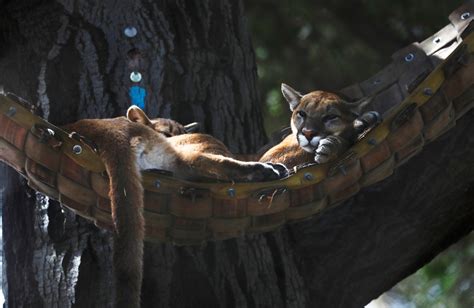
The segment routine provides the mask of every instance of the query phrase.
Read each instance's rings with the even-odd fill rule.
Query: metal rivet
[[[429,96],[433,95],[433,90],[430,88],[426,88],[423,90],[423,94],[427,96]]]
[[[405,59],[406,62],[410,62],[414,60],[415,56],[413,53],[410,53],[406,55],[404,59]]]
[[[160,180],[156,180],[155,182],[155,186],[156,188],[160,188],[161,186],[161,181]]]
[[[16,113],[16,108],[12,106],[11,106],[6,113],[7,116],[10,117],[14,116]]]
[[[137,29],[135,27],[131,26],[124,28],[124,32],[125,36],[126,36],[130,38],[135,37],[137,34]]]
[[[461,14],[461,19],[464,20],[468,19],[470,16],[470,12],[465,12]]]
[[[229,188],[227,191],[228,195],[231,197],[235,197],[236,193],[235,189],[233,188]]]
[[[82,147],[79,145],[74,145],[72,149],[73,153],[77,155],[82,153]]]
[[[130,75],[130,79],[132,82],[136,82],[136,83],[141,81],[142,80],[142,76],[141,73],[137,72],[132,72]]]
[[[441,42],[441,38],[440,37],[436,37],[433,39],[433,43],[437,44]]]
[[[309,173],[305,173],[304,175],[304,179],[308,181],[312,181],[314,178],[312,174],[308,172]]]
[[[370,145],[376,145],[377,143],[376,139],[372,138],[371,138],[366,142]]]

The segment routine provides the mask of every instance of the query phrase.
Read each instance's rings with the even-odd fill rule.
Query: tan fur
[[[261,162],[281,163],[290,168],[306,163],[314,162],[319,163],[324,163],[334,160],[345,151],[356,141],[358,134],[378,121],[378,114],[372,111],[359,116],[361,110],[365,104],[347,102],[335,94],[322,91],[314,91],[303,95],[283,83],[282,88],[283,95],[289,103],[292,111],[291,122],[292,134],[286,137],[283,141],[264,153],[260,159]]]
[[[187,133],[185,127],[180,123],[176,121],[169,119],[161,118],[153,119],[151,120],[147,118],[145,119],[138,115],[138,113],[133,113],[133,111],[130,115],[129,120],[146,125],[153,129],[155,131],[162,134],[166,137],[170,137]]]
[[[186,179],[197,180],[205,178],[209,178],[230,181],[240,181],[255,180],[274,179],[278,177],[279,172],[271,166],[257,162],[247,162],[236,159],[223,143],[210,135],[197,133],[172,136],[166,139],[167,146],[165,151],[162,145],[153,151],[149,149],[145,151],[148,155],[147,168],[151,167],[165,169],[174,172],[175,176]],[[127,118],[131,121],[142,124],[155,130],[155,120],[150,120],[141,109],[135,106],[131,106],[127,113]],[[162,166],[163,160],[167,155],[162,152],[164,151],[176,159],[173,165]]]
[[[259,161],[264,162],[271,162],[280,163],[284,164],[287,168],[292,168],[299,165],[310,162],[314,162],[314,154],[304,151],[299,145],[297,141],[295,136],[292,134],[285,138],[282,142],[273,147],[266,152],[260,157]]]
[[[115,226],[113,259],[115,274],[115,286],[116,290],[115,307],[140,307],[140,299],[143,270],[142,268],[144,231],[143,204],[143,191],[140,170],[149,169],[165,169],[173,172],[175,176],[187,179],[197,179],[210,178],[231,181],[275,179],[280,173],[270,165],[257,162],[244,162],[234,159],[224,144],[211,136],[203,134],[183,134],[179,123],[159,120],[151,120],[137,107],[131,107],[128,112],[128,118],[122,117],[111,119],[90,119],[82,120],[64,127],[67,131],[75,132],[92,141],[98,146],[100,156],[103,161],[109,176],[110,186],[109,196],[111,201],[113,222]],[[166,133],[163,133],[163,123],[165,123]]]
[[[109,196],[111,201],[113,221],[115,225],[113,262],[115,271],[115,284],[116,290],[115,307],[140,307],[140,298],[142,279],[143,244],[144,234],[144,219],[142,214],[143,202],[143,188],[141,184],[141,176],[139,167],[136,159],[150,143],[161,143],[165,138],[152,130],[139,124],[128,121],[124,116],[120,118],[98,120],[92,119],[82,120],[66,126],[65,129],[71,132],[76,132],[97,144],[100,156],[103,161],[109,176],[110,186]]]

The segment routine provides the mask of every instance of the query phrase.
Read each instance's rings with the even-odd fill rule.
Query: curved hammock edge
[[[390,176],[394,170],[422,150],[424,146],[455,126],[457,120],[474,106],[474,0],[454,11],[450,16],[451,23],[425,41],[409,45],[394,54],[392,63],[367,80],[341,90],[343,94],[353,100],[371,96],[371,108],[383,115],[383,122],[367,133],[342,157],[333,163],[303,167],[287,178],[278,181],[243,183],[202,183],[180,180],[164,173],[149,171],[143,172],[143,183],[145,190],[145,215],[147,240],[186,245],[200,244],[208,240],[220,240],[237,237],[245,234],[271,231],[287,223],[309,218],[328,208],[339,204],[358,193],[361,188],[377,183]],[[71,139],[66,132],[33,114],[20,99],[10,94],[0,94],[0,160],[12,167],[26,178],[30,187],[58,201],[81,216],[93,221],[99,227],[113,229],[105,168],[92,147],[80,140]]]

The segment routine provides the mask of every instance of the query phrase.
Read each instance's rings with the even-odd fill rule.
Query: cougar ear
[[[126,116],[130,121],[146,125],[150,125],[152,124],[150,120],[144,112],[144,111],[137,106],[133,105],[128,108]]]
[[[344,103],[351,111],[354,115],[358,116],[360,115],[369,109],[371,109],[367,107],[370,107],[373,99],[373,97],[365,97],[355,102],[348,102],[344,101]]]
[[[281,85],[281,91],[284,97],[287,101],[289,104],[290,110],[292,111],[298,106],[303,95],[299,92],[295,90],[291,87],[283,83]]]
[[[195,122],[188,124],[184,126],[186,133],[195,133],[200,131],[200,123],[198,122]]]

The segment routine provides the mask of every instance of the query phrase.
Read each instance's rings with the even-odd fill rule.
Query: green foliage
[[[390,57],[392,53],[412,42],[423,40],[447,24],[447,17],[451,11],[460,5],[462,1],[448,1],[435,3],[425,0],[415,2],[411,1],[366,0],[350,1],[337,0],[329,1],[291,0],[246,1],[246,12],[253,37],[259,75],[262,99],[271,109],[265,109],[266,128],[268,133],[288,124],[289,110],[283,99],[280,100],[281,108],[273,105],[276,101],[273,93],[279,90],[280,84],[284,82],[303,92],[318,89],[333,91],[369,77],[390,62]]]
[[[413,307],[428,308],[435,307],[458,308],[473,307],[474,303],[474,233],[468,236],[439,255],[431,262],[418,271],[395,286],[389,293],[390,301],[399,303],[401,302],[405,303],[404,307]]]
[[[280,84],[284,82],[303,92],[318,89],[334,91],[356,82],[366,79],[389,63],[391,54],[414,41],[420,41],[431,35],[447,24],[450,12],[462,4],[461,0],[438,2],[425,0],[413,1],[364,0],[348,1],[339,0],[327,1],[301,0],[262,0],[258,1],[246,1],[246,12],[253,37],[258,68],[259,80],[267,134],[289,124],[289,107],[280,94]],[[397,303],[396,307],[474,307],[474,234],[455,245],[413,275],[397,285],[389,294]]]

